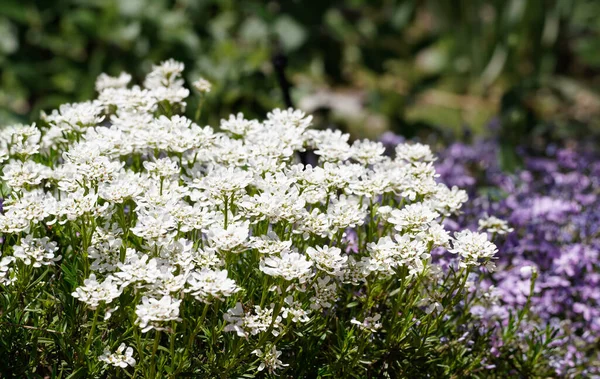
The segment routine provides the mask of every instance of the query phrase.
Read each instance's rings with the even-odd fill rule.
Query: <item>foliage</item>
[[[437,130],[445,134],[457,133],[467,124],[480,133],[492,115],[501,114],[506,146],[511,146],[533,131],[553,130],[561,136],[595,130],[599,107],[597,75],[600,62],[595,55],[598,42],[600,5],[593,0],[509,1],[390,0],[306,1],[137,0],[133,1],[63,0],[4,0],[0,12],[0,65],[3,76],[0,103],[4,118],[26,122],[34,120],[42,109],[52,109],[65,102],[79,101],[92,97],[95,78],[103,71],[113,75],[127,70],[139,81],[152,63],[172,56],[191,68],[190,77],[207,76],[215,85],[210,106],[214,110],[201,121],[212,124],[231,113],[241,111],[254,118],[283,103],[271,60],[283,53],[287,58],[287,72],[294,85],[295,104],[309,111],[323,110],[318,122],[343,119],[354,135],[375,137],[387,127],[408,136]]]

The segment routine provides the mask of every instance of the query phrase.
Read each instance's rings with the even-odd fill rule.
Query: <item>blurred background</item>
[[[318,126],[333,125],[351,133],[354,138],[377,138],[386,131],[427,140],[457,141],[496,132],[505,146],[534,145],[540,141],[577,139],[600,134],[600,0],[358,0],[248,1],[218,0],[0,0],[0,124],[34,121],[42,110],[50,110],[65,102],[83,101],[94,96],[94,79],[102,72],[114,75],[127,70],[139,82],[153,64],[172,57],[185,63],[189,83],[202,75],[214,84],[201,122],[213,125],[231,113],[241,111],[252,117],[263,117],[269,109],[286,106],[281,83],[289,80],[292,105],[316,114]],[[190,98],[187,111],[193,115],[196,103]],[[503,159],[508,167],[519,159],[514,156]]]

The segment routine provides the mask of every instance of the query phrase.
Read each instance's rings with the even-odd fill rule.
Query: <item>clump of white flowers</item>
[[[266,369],[270,374],[276,373],[279,370],[290,365],[286,364],[279,360],[279,356],[283,353],[277,349],[274,345],[271,350],[264,352],[259,349],[253,351],[252,353],[259,357],[261,361],[260,365],[258,366],[257,371],[262,371]]]
[[[13,247],[13,256],[21,260],[26,264],[35,267],[40,267],[43,265],[50,265],[61,259],[61,256],[56,256],[55,254],[58,250],[57,243],[50,241],[48,237],[38,238],[34,238],[30,235],[28,235],[20,242],[22,243]]]
[[[441,223],[467,200],[466,192],[437,183],[431,150],[422,144],[399,144],[394,158],[385,155],[382,144],[365,140],[350,142],[350,136],[337,131],[311,129],[312,117],[301,111],[275,109],[262,120],[247,120],[241,113],[222,120],[217,129],[177,114],[185,109],[189,91],[182,80],[183,64],[170,60],[154,67],[141,86],[128,87],[131,76],[122,72],[117,78],[101,74],[96,84],[98,100],[65,105],[45,116],[42,125],[15,125],[0,132],[0,156],[3,161],[2,185],[10,189],[0,216],[0,230],[4,235],[0,269],[0,286],[13,287],[20,276],[37,274],[25,267],[57,266],[53,275],[73,281],[65,290],[95,314],[92,323],[83,319],[85,351],[107,343],[123,342],[114,354],[107,350],[98,359],[117,367],[135,366],[134,350],[144,375],[150,377],[166,362],[156,356],[169,356],[169,373],[175,376],[195,364],[208,366],[201,376],[211,377],[225,361],[227,377],[245,364],[272,373],[294,370],[295,341],[317,332],[318,342],[331,339],[325,329],[334,324],[341,340],[353,326],[369,332],[358,341],[361,351],[374,339],[399,344],[405,333],[431,333],[412,318],[434,316],[431,310],[421,309],[418,300],[426,295],[439,308],[449,306],[450,296],[462,290],[462,286],[439,286],[441,269],[433,262],[432,249],[450,247],[461,267],[471,269],[494,258],[496,248],[485,235],[462,230],[452,239]],[[490,217],[480,227],[502,233],[509,229]],[[298,153],[311,149],[319,160],[316,165],[303,164]],[[365,360],[358,355],[338,368],[338,377]],[[210,91],[210,83],[200,78],[193,86],[205,94]],[[114,324],[97,324],[98,313],[113,316]],[[69,317],[86,315],[86,307]],[[231,360],[217,357],[221,354],[232,354]]]
[[[510,227],[506,221],[501,219],[494,216],[488,216],[478,221],[479,230],[484,230],[491,234],[495,233],[501,235],[511,233],[514,229]]]
[[[137,361],[133,357],[133,347],[128,347],[122,342],[114,353],[110,353],[110,350],[106,349],[102,355],[98,357],[99,360],[107,363],[116,367],[126,368],[129,366],[134,367]]]

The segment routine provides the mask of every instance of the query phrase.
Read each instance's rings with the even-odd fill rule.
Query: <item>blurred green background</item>
[[[241,111],[252,117],[262,117],[269,109],[285,106],[272,57],[287,59],[286,75],[292,85],[291,94],[295,106],[315,113],[322,125],[337,124],[357,137],[376,137],[387,129],[409,137],[434,134],[450,140],[488,131],[491,119],[501,124],[503,139],[513,144],[526,139],[587,136],[600,130],[600,53],[600,1],[594,0],[351,0],[343,1],[309,0],[296,1],[224,0],[0,0],[0,124],[33,121],[41,112],[65,103],[93,98],[96,75],[129,71],[138,82],[153,64],[171,57],[184,62],[189,82],[202,75],[214,83],[202,121],[213,125],[230,113]],[[191,98],[188,110],[193,115],[195,103]]]

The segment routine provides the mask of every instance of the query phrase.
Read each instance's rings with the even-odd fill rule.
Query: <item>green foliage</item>
[[[201,74],[215,83],[210,106],[215,112],[203,121],[214,122],[235,110],[253,117],[284,104],[270,60],[280,52],[288,56],[288,74],[295,84],[293,99],[310,110],[331,109],[322,122],[342,118],[356,136],[375,136],[388,127],[405,135],[416,135],[428,130],[457,135],[466,123],[479,133],[492,116],[499,113],[508,135],[507,145],[535,130],[545,133],[549,130],[559,136],[587,133],[587,123],[595,130],[600,101],[597,95],[597,77],[600,61],[595,55],[598,43],[600,5],[592,0],[510,1],[487,0],[465,1],[435,0],[424,2],[416,0],[293,1],[143,0],[124,1],[110,0],[4,0],[0,9],[0,120],[4,123],[34,120],[40,112],[62,104],[92,97],[95,79],[102,71],[114,75],[127,70],[138,80],[151,64],[172,57],[187,64],[190,81]],[[515,106],[504,107],[507,99]]]

